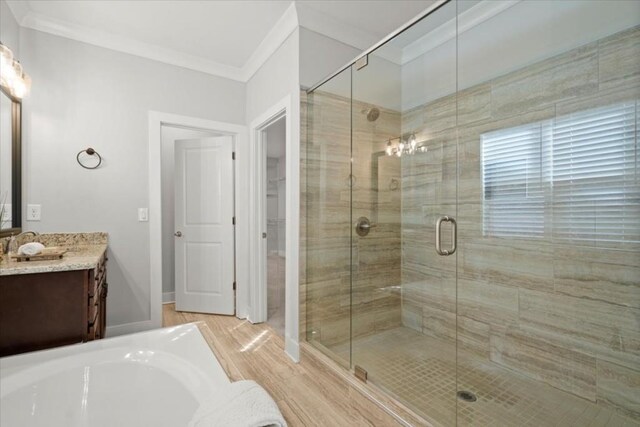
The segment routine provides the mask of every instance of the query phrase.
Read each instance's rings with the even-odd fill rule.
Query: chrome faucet
[[[30,234],[34,236],[34,237],[39,235],[39,233],[34,231],[25,231],[15,236],[16,239],[24,235]]]
[[[2,249],[3,253],[7,254],[9,252],[11,241],[14,241],[25,235],[29,235],[30,234],[34,236],[34,237],[39,235],[39,233],[34,231],[25,231],[16,235],[12,235],[10,239],[7,242]]]

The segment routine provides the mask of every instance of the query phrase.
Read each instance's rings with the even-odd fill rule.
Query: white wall
[[[299,99],[299,80],[298,61],[299,55],[298,51],[299,41],[298,30],[295,30],[253,76],[247,83],[246,94],[246,122],[250,123],[269,108],[286,96],[295,94]]]
[[[388,47],[386,46],[368,56],[369,66],[359,70],[354,69],[352,79],[344,77],[333,80],[331,84],[325,86],[320,89],[342,96],[352,92],[354,99],[395,110],[399,110],[401,106],[401,66],[379,55]],[[303,87],[312,87],[357,57],[363,51],[357,48],[307,29],[300,28],[300,80]]]
[[[299,160],[300,132],[300,88],[299,65],[299,29],[296,29],[252,77],[247,84],[246,91],[246,122],[251,124],[275,105],[286,97],[290,97],[291,109],[287,118],[287,127],[290,137],[290,145],[287,155],[287,185],[294,189],[295,193],[299,195]],[[285,350],[295,360],[299,359],[298,336],[298,313],[299,309],[298,298],[298,258],[287,255],[287,282],[294,285],[288,287],[286,296],[288,301],[286,317]],[[287,209],[296,213],[294,218],[287,218],[287,224],[294,229],[295,233],[287,234],[286,250],[297,250],[298,245],[299,203],[287,194]],[[249,302],[252,295],[247,295]],[[295,174],[290,173],[295,170]]]
[[[20,60],[20,47],[19,43],[20,33],[18,24],[8,6],[5,0],[0,0],[0,41],[11,49],[16,57]]]
[[[42,204],[42,222],[25,222],[24,228],[40,231],[105,231],[109,233],[109,276],[108,327],[146,321],[150,318],[149,283],[149,223],[137,222],[137,208],[149,206],[148,160],[148,111],[152,110],[239,124],[245,123],[245,86],[240,83],[121,53],[28,29],[22,28],[20,41],[23,64],[33,77],[32,94],[24,100],[24,166],[25,190],[24,203]],[[90,146],[94,148],[104,157],[103,167],[96,170],[85,170],[76,163],[75,153]],[[131,328],[123,327],[109,330],[119,334]]]
[[[299,28],[300,39],[299,43],[300,49],[300,83],[302,87],[308,88],[313,86],[329,75],[348,63],[360,54],[362,50],[303,27]]]
[[[163,126],[161,131],[162,143],[162,222],[162,282],[163,302],[168,302],[173,301],[173,294],[175,290],[175,239],[173,235],[175,231],[174,216],[174,195],[175,191],[174,170],[174,161],[175,153],[174,148],[176,140],[190,139],[216,136],[219,134],[200,130],[179,128],[168,126]]]

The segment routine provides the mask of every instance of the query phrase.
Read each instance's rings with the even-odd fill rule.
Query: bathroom
[[[3,257],[0,267],[0,349],[8,341],[23,343],[0,356],[0,382],[12,391],[26,370],[71,358],[100,374],[99,368],[81,358],[88,351],[116,351],[110,346],[160,354],[166,350],[185,362],[169,364],[169,375],[190,377],[188,346],[211,378],[220,378],[221,388],[253,381],[278,421],[293,425],[537,425],[640,425],[640,195],[637,154],[640,87],[640,1],[537,0],[156,2],[0,1],[0,41],[20,63],[25,78],[4,81],[0,118],[0,200],[2,204]],[[183,403],[183,412],[162,411],[131,422],[131,409],[85,412],[94,425],[184,425],[209,398],[141,372],[138,386],[167,387]],[[52,407],[66,404],[42,391],[35,416],[17,410],[3,416],[1,425],[34,425],[61,414]],[[32,242],[63,251],[60,259],[37,260],[13,258],[22,245]],[[1,407],[28,408],[29,398],[17,391],[0,398]],[[130,379],[116,371],[104,387],[117,394]],[[80,329],[72,338],[55,338],[76,315]]]

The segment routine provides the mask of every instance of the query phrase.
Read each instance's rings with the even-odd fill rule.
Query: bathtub
[[[7,357],[0,359],[0,425],[9,427],[64,426],[186,426],[199,405],[217,388],[231,383],[200,332],[198,323],[178,326],[54,349]]]

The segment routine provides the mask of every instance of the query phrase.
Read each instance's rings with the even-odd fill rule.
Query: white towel
[[[22,255],[31,256],[36,255],[42,252],[45,247],[43,244],[36,242],[31,242],[23,245],[18,248],[18,254]]]
[[[253,381],[239,381],[220,388],[201,404],[189,423],[189,427],[264,427],[268,426],[281,427],[287,427],[286,423],[276,404],[269,394],[259,385]]]

